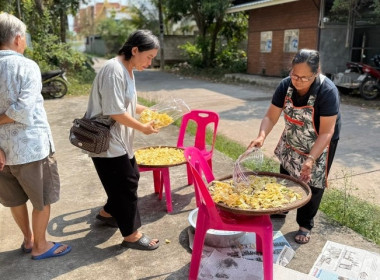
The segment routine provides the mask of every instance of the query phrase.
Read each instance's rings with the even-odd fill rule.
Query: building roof
[[[228,9],[227,8],[227,13],[239,12],[244,11],[261,8],[276,5],[282,4],[290,2],[298,1],[300,0],[261,0],[251,1],[238,0],[234,1],[235,5],[234,5]]]

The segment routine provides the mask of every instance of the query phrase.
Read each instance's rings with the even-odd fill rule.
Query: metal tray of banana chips
[[[298,208],[303,206],[310,200],[311,196],[311,190],[309,186],[305,183],[297,179],[290,176],[278,173],[268,172],[252,172],[248,171],[243,173],[249,178],[250,175],[259,176],[275,177],[278,182],[300,195],[300,199],[294,201],[284,205],[280,207],[261,209],[243,209],[235,207],[230,207],[225,204],[220,202],[215,204],[219,209],[233,214],[242,215],[268,215],[273,214],[280,213]],[[233,175],[231,175],[218,179],[218,181],[227,181],[232,180]],[[211,182],[209,186],[211,186]]]
[[[148,168],[163,168],[186,164],[186,160],[184,156],[184,149],[172,146],[150,146],[148,147],[143,147],[136,150],[135,153],[136,159],[138,166]],[[179,153],[182,156],[179,160]],[[170,158],[174,156],[176,158]],[[141,156],[139,157],[140,152]]]

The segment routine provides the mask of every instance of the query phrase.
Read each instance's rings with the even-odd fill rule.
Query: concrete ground
[[[139,205],[143,225],[141,230],[149,235],[160,239],[161,246],[153,252],[124,249],[119,246],[122,240],[119,230],[103,226],[94,218],[105,201],[106,196],[90,159],[69,143],[68,137],[72,119],[82,116],[86,109],[87,96],[81,97],[67,97],[57,100],[46,100],[45,105],[56,146],[61,180],[61,200],[52,206],[51,217],[48,228],[48,239],[54,241],[62,241],[72,246],[72,252],[65,256],[39,261],[30,260],[30,256],[21,252],[22,235],[12,219],[9,209],[0,205],[0,279],[6,280],[27,279],[123,279],[133,280],[168,279],[176,280],[187,279],[191,252],[188,246],[188,215],[195,206],[193,187],[187,185],[186,170],[184,166],[170,168],[172,192],[173,213],[167,214],[165,197],[161,202],[153,192],[152,172],[141,173],[139,192]],[[210,83],[180,77],[155,71],[146,71],[141,73],[136,73],[136,85],[140,96],[157,101],[169,96],[181,97],[194,109],[199,108],[217,111],[221,118],[218,132],[245,145],[256,135],[259,123],[271,98],[271,90],[261,88]],[[379,152],[378,145],[380,120],[378,111],[361,110],[348,106],[342,106],[345,124],[335,163],[337,172],[342,168],[348,168],[359,175],[353,177],[358,183],[369,185],[368,199],[379,204]],[[295,211],[291,211],[285,220],[273,220],[274,230],[280,230],[296,252],[295,257],[287,267],[304,273],[308,273],[321,251],[326,241],[328,240],[379,253],[380,247],[370,242],[351,230],[329,221],[322,212],[317,215],[310,243],[306,245],[299,245],[292,240],[297,229],[295,221]],[[162,145],[176,145],[178,127],[169,126],[156,135],[147,136],[137,133],[135,147]],[[214,154],[214,170],[216,177],[231,173],[233,161],[217,151]],[[281,128],[275,128],[265,147],[265,153],[270,155],[281,132]]]

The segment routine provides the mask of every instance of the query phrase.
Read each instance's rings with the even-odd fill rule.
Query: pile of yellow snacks
[[[282,207],[301,198],[301,195],[279,183],[278,183],[276,177],[258,176],[251,175],[248,177],[250,184],[243,189],[238,189],[233,185],[233,181],[213,181],[209,191],[215,203],[222,203],[229,207],[243,209],[254,209],[259,210]]]
[[[165,113],[159,113],[155,111],[149,109],[145,109],[140,115],[140,121],[145,124],[151,121],[154,121],[154,127],[157,128],[161,128],[170,125],[174,121],[172,117]]]
[[[141,165],[170,165],[177,164],[185,162],[185,159],[183,150],[172,147],[151,147],[144,149],[140,149],[135,152],[136,162]]]

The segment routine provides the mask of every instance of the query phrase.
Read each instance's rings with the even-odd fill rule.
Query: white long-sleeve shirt
[[[50,128],[45,110],[43,106],[44,101],[41,92],[42,85],[41,80],[41,73],[37,64],[33,61],[14,51],[8,50],[0,50],[0,114],[5,114],[15,122],[0,125],[0,148],[5,152],[6,158],[6,165],[15,165],[27,163],[43,159],[48,156],[50,152],[54,152],[54,146]]]

